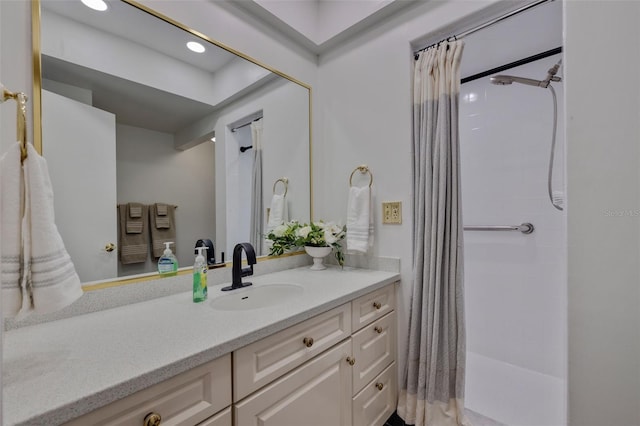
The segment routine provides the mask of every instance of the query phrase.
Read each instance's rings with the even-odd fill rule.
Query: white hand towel
[[[24,210],[21,215],[18,239],[21,243],[22,251],[19,280],[20,297],[16,298],[12,291],[10,301],[3,301],[3,307],[8,308],[4,315],[14,315],[19,307],[18,315],[23,316],[32,313],[42,314],[58,310],[72,303],[83,294],[80,281],[54,222],[53,193],[46,162],[36,151],[31,144],[28,144],[28,155],[20,169],[19,146],[17,149],[18,155],[14,155],[15,147],[6,154],[11,157],[12,164],[8,164],[9,172],[21,176],[24,183]],[[15,220],[15,210],[20,210],[20,205],[14,205],[10,200],[15,200],[15,196],[10,197],[9,203],[5,203],[4,189],[10,190],[5,183],[4,160],[3,162],[2,181],[3,245],[4,250],[5,225],[4,214],[8,214],[10,220]],[[8,280],[10,290],[14,286],[14,275],[9,275]],[[3,270],[4,268],[4,251],[3,252]],[[16,180],[13,175],[10,180]]]
[[[371,196],[371,190],[369,186],[361,187],[355,187],[351,186],[349,192],[347,214],[347,227],[346,240],[348,253],[366,253],[373,244],[373,220]]]
[[[20,310],[22,303],[22,294],[20,289],[22,256],[21,225],[23,214],[23,191],[24,183],[20,161],[20,143],[12,145],[0,160],[0,218],[1,246],[1,271],[3,314],[8,317],[13,316]]]
[[[271,201],[268,223],[267,224],[267,233],[274,229],[276,227],[288,221],[288,204],[285,195],[274,194]]]

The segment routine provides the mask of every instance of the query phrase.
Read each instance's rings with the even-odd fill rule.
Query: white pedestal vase
[[[310,255],[313,259],[314,263],[310,268],[312,270],[323,270],[327,268],[323,263],[324,258],[331,253],[332,249],[331,247],[319,247],[305,246],[306,253]]]

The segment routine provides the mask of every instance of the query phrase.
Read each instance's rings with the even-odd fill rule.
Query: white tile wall
[[[461,144],[463,220],[466,225],[507,225],[531,222],[535,227],[534,234],[526,235],[516,232],[465,232],[465,283],[467,322],[468,371],[466,400],[468,408],[507,424],[555,425],[564,423],[562,384],[565,379],[566,299],[564,214],[551,206],[547,193],[547,174],[553,124],[552,96],[549,90],[525,85],[495,86],[486,78],[462,85],[460,122]],[[564,189],[563,83],[555,83],[559,101],[558,134],[554,172],[554,188]],[[560,59],[558,55],[508,70],[503,73],[536,79],[544,78],[548,69]]]

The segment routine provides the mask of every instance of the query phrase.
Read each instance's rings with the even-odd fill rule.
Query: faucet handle
[[[241,277],[245,277],[253,275],[253,265],[250,265],[246,268],[241,269]]]

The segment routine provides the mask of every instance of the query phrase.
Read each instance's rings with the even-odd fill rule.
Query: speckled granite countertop
[[[4,425],[55,425],[65,422],[192,368],[398,280],[399,273],[360,269],[331,267],[324,271],[310,271],[305,267],[245,279],[257,286],[275,283],[292,283],[302,285],[305,290],[285,303],[250,311],[219,311],[210,306],[212,300],[227,294],[220,291],[221,285],[209,287],[209,301],[194,305],[190,292],[9,331],[4,334],[3,375]]]

